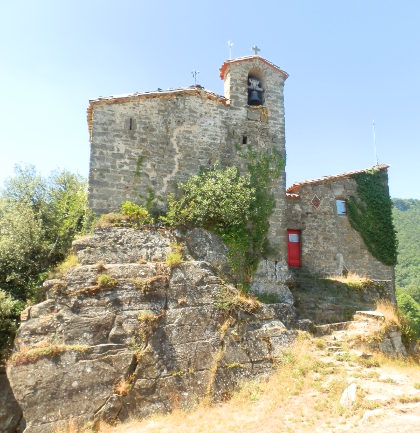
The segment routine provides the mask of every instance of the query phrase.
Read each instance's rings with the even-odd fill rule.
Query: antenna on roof
[[[227,44],[229,48],[229,60],[233,59],[232,58],[232,48],[234,44],[233,42],[229,40],[228,42],[227,40]]]
[[[372,126],[373,136],[374,154],[374,159],[376,163],[376,165],[380,165],[378,163],[377,149],[376,144],[376,133],[375,126],[375,122],[373,119]]]
[[[200,72],[201,71],[194,70],[191,72],[194,79],[194,84],[196,87],[197,83],[197,77]]]

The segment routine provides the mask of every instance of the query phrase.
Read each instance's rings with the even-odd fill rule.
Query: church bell
[[[258,105],[262,105],[261,93],[256,90],[252,90],[250,91],[249,100],[249,105],[254,105],[254,106]]]

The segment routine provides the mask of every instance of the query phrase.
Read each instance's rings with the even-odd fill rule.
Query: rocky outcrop
[[[23,411],[28,433],[49,433],[70,418],[80,424],[90,420],[104,419],[109,422],[166,411],[194,403],[203,398],[219,400],[227,398],[239,380],[269,372],[277,355],[294,340],[296,332],[289,329],[294,320],[294,308],[289,304],[263,305],[242,295],[221,280],[215,270],[217,262],[226,271],[228,263],[220,260],[216,255],[224,256],[220,244],[213,249],[210,244],[218,241],[203,232],[187,234],[183,249],[184,261],[172,269],[164,262],[177,239],[173,233],[163,230],[137,230],[129,228],[111,228],[97,231],[91,236],[73,243],[80,264],[71,269],[61,278],[46,282],[47,300],[25,310],[15,344],[15,350],[8,367],[8,376],[15,396]],[[201,251],[205,243],[207,251],[217,251],[217,255]]]
[[[398,324],[386,319],[386,317],[381,313],[377,311],[357,311],[354,320],[358,323],[359,331],[361,335],[365,334],[365,337],[361,339],[368,348],[373,351],[381,352],[391,357],[407,357],[407,351],[402,342],[402,335],[400,326]]]
[[[22,432],[24,427],[23,428],[22,412],[13,394],[6,374],[6,370],[4,366],[0,364],[0,433],[15,433]]]

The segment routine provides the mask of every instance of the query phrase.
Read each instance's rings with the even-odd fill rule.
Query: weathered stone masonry
[[[370,254],[359,233],[351,227],[347,214],[337,215],[336,199],[348,200],[352,196],[357,196],[357,185],[352,176],[355,172],[298,183],[288,188],[287,200],[288,204],[287,213],[288,228],[301,230],[301,249],[302,267],[315,274],[322,275],[340,275],[345,270],[367,276],[373,279],[394,281],[394,268],[380,262]],[[319,205],[315,207],[312,202],[315,196],[319,199]],[[388,165],[376,166],[382,170],[387,170]]]
[[[225,80],[225,97],[218,96],[198,86],[173,91],[136,94],[120,97],[103,98],[91,101],[88,111],[88,119],[91,135],[91,152],[89,182],[89,207],[98,214],[119,209],[121,202],[126,200],[137,201],[141,196],[144,200],[152,190],[163,206],[168,193],[175,191],[176,184],[197,173],[201,167],[207,167],[217,162],[223,166],[234,165],[245,167],[245,160],[238,154],[249,144],[254,150],[267,151],[277,149],[285,157],[285,139],[283,85],[288,74],[257,55],[225,62],[221,70],[221,78]],[[273,191],[276,198],[276,207],[270,221],[269,238],[281,262],[285,263],[285,180],[284,168]],[[258,75],[264,87],[264,106],[248,106],[248,74]]]
[[[234,165],[246,169],[243,152],[248,146],[257,151],[271,151],[276,148],[285,158],[284,83],[288,75],[278,67],[257,55],[226,61],[222,66],[220,75],[224,82],[224,98],[197,86],[183,89],[136,94],[92,100],[88,110],[88,121],[91,138],[91,153],[89,183],[89,206],[96,214],[118,210],[123,200],[144,201],[152,191],[159,206],[164,208],[167,195],[175,190],[178,183],[198,173],[200,169],[219,162],[222,167]],[[269,238],[274,254],[260,263],[251,288],[255,291],[281,292],[280,286],[288,279],[286,229],[301,229],[302,240],[301,249],[302,267],[317,274],[339,274],[343,268],[377,279],[393,280],[393,268],[382,264],[371,256],[358,233],[352,229],[346,215],[337,215],[335,211],[335,199],[339,197],[345,199],[356,194],[356,183],[347,174],[296,184],[289,188],[286,202],[285,169],[273,189],[276,205],[270,220]],[[248,105],[249,77],[256,77],[263,89],[262,105]],[[311,202],[315,194],[321,200],[319,208],[314,207]]]

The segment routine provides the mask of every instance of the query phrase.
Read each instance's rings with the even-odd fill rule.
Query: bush
[[[134,223],[140,226],[147,224],[153,223],[153,218],[149,214],[148,210],[147,210],[141,206],[135,204],[129,201],[126,201],[121,204],[121,213],[128,218],[129,221]]]
[[[406,343],[414,342],[420,338],[420,306],[409,294],[402,292],[397,288],[397,300],[399,313],[401,317],[402,325],[403,336]]]
[[[271,189],[284,167],[285,159],[279,151],[265,152],[256,152],[249,148],[247,152],[240,156],[246,158],[248,173],[244,175],[240,175],[237,167],[229,167],[221,170],[217,165],[192,177],[184,184],[179,184],[180,194],[178,198],[173,194],[168,198],[169,210],[166,216],[160,219],[172,226],[185,226],[202,227],[218,234],[229,249],[229,259],[238,280],[244,283],[248,283],[252,274],[255,270],[261,257],[269,254],[269,244],[267,238],[269,226],[269,218],[275,206],[275,201]]]
[[[4,291],[0,289],[0,364],[6,359],[13,342],[17,327],[17,321],[20,313],[24,307],[23,303],[15,300],[8,294]]]
[[[241,176],[236,167],[230,167],[223,170],[217,166],[189,178],[185,184],[178,184],[182,195],[178,200],[173,194],[168,197],[169,210],[166,216],[161,218],[171,226],[190,226],[201,227],[212,230],[223,229],[230,227],[239,226],[250,218],[250,207],[254,199],[255,191],[251,188],[249,176]]]

